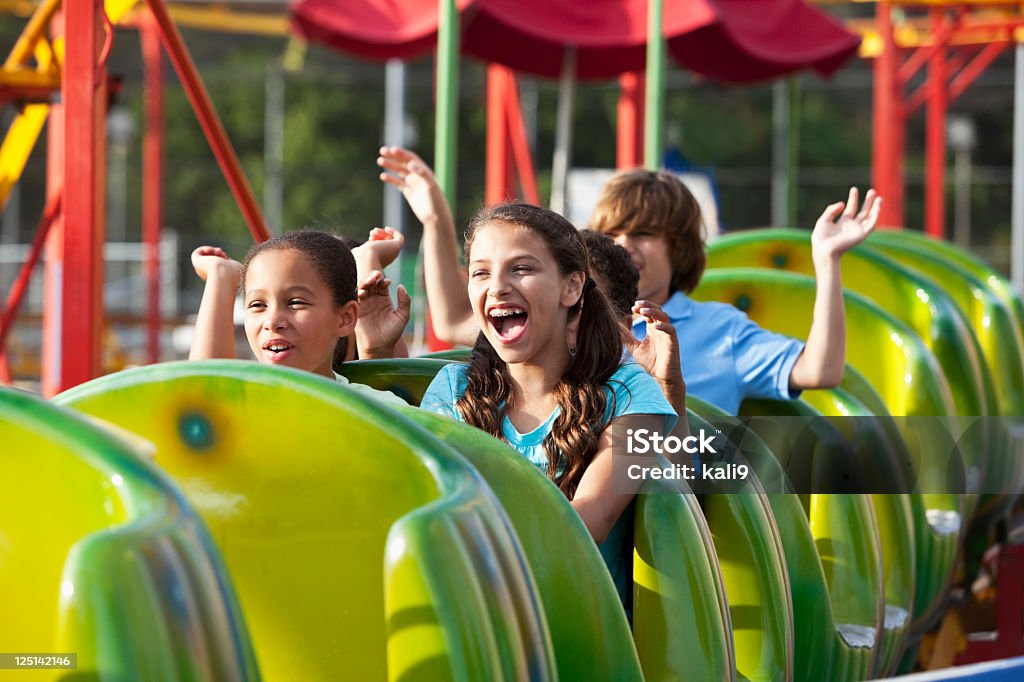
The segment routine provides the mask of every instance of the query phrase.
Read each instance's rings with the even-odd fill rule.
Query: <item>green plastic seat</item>
[[[431,359],[440,359],[450,361],[464,362],[468,360],[472,350],[468,348],[456,348],[447,350],[431,352],[425,354],[419,357]]]
[[[208,524],[236,585],[262,675],[268,679],[541,679],[555,679],[553,652],[528,567],[501,508],[483,480],[457,453],[393,410],[314,374],[239,361],[210,361],[154,365],[99,378],[58,396],[57,401],[141,435],[157,446],[156,462],[173,477]]]
[[[1020,299],[1002,277],[955,247],[906,231],[887,231],[870,240],[870,248],[925,274],[941,285],[971,321],[992,374],[998,407],[997,414],[1009,420],[1009,424],[995,423],[995,446],[981,486],[984,491],[1000,493],[984,495],[979,505],[976,526],[983,526],[1006,513],[1012,505],[1016,494],[1024,485],[1024,438],[1019,434],[1024,420],[1024,345]]]
[[[344,363],[340,373],[353,382],[368,385],[376,389],[389,391],[402,398],[411,405],[418,406],[432,379],[450,360],[426,357],[371,360],[361,360]]]
[[[860,494],[777,494],[769,496],[785,549],[793,602],[795,639],[795,679],[861,680],[876,675],[879,658],[886,636],[883,629],[885,606],[881,546],[871,496]],[[764,439],[773,452],[802,457],[799,467],[818,468],[822,462],[827,470],[841,462],[856,469],[860,463],[847,438],[804,401],[747,401],[742,404],[741,416],[749,418],[749,427]],[[906,617],[901,628],[890,633],[891,638],[899,640],[906,634]],[[797,422],[802,428],[794,432]]]
[[[714,485],[701,496],[701,504],[716,550],[730,616],[735,654],[737,679],[760,680],[794,680],[794,613],[792,607],[789,576],[782,542],[770,504],[770,499],[761,483],[761,476],[772,486],[782,484],[782,475],[774,456],[763,443],[720,409],[697,398],[687,396],[690,433],[696,433],[701,429],[712,432],[721,427],[728,447],[740,448],[723,453],[726,459],[751,466],[753,472],[742,486],[730,484],[726,493],[724,484],[718,493]]]
[[[869,380],[896,419],[921,481],[924,518],[915,515],[917,579],[914,602],[913,630],[925,627],[938,611],[940,600],[951,578],[959,544],[966,525],[962,521],[965,510],[963,496],[942,492],[948,484],[946,480],[950,468],[959,469],[963,464],[942,460],[937,467],[935,454],[950,453],[949,440],[954,426],[929,430],[907,428],[907,420],[898,420],[899,416],[941,416],[955,414],[955,406],[945,377],[933,356],[911,329],[862,296],[848,291],[844,293],[848,330],[847,361]],[[707,271],[694,295],[695,299],[727,302],[744,309],[753,320],[765,328],[796,336],[805,334],[810,327],[815,287],[813,277],[777,271],[736,268]]]
[[[205,527],[178,491],[135,445],[78,415],[23,392],[0,388],[0,591],[0,641],[7,652],[77,653],[76,679],[143,679],[238,680],[258,678],[252,649],[229,579]],[[38,670],[9,673],[11,680],[54,679],[60,672]]]
[[[957,266],[971,273],[1007,307],[1020,338],[1024,339],[1024,302],[1010,281],[986,263],[972,254],[944,241],[932,239],[918,232],[907,230],[887,230],[875,234],[870,243],[888,251],[891,256],[899,258],[900,252],[908,253],[912,251],[929,254],[941,262]]]
[[[402,412],[461,453],[486,480],[505,509],[522,546],[535,579],[555,651],[559,679],[616,680],[644,680],[623,607],[602,558],[581,519],[555,485],[518,452],[480,430],[450,418],[409,407]],[[670,632],[673,645],[689,653],[695,669],[712,669],[721,665],[713,651],[699,648],[700,639],[683,639],[683,635],[695,634],[691,627],[684,632]],[[725,637],[723,631],[710,626],[699,633],[712,639]],[[715,603],[705,594],[699,594],[693,607],[696,612],[704,602]],[[647,622],[642,608],[635,612],[637,626]],[[684,614],[672,614],[673,621],[678,627]],[[675,557],[681,564],[685,559],[680,555]]]
[[[842,264],[844,287],[864,295],[913,329],[933,353],[949,382],[958,416],[990,416],[998,413],[992,376],[979,344],[965,316],[937,283],[889,258],[868,249],[855,249],[844,255]],[[809,231],[793,229],[766,229],[736,233],[715,241],[709,248],[708,267],[763,267],[814,275]],[[986,453],[993,451],[988,431],[984,429],[973,429],[961,440],[961,452],[965,457],[967,481],[977,490],[986,464]]]
[[[884,600],[884,616],[875,675],[880,677],[893,674],[908,639],[915,589],[916,550],[913,518],[924,518],[924,504],[919,494],[881,493],[870,496],[877,526],[883,564]],[[740,411],[744,414],[752,410],[766,414],[799,414],[802,402],[825,417],[841,417],[829,421],[850,447],[857,466],[872,481],[892,481],[894,490],[906,487],[906,465],[910,460],[897,426],[881,405],[882,414],[875,414],[852,392],[841,386],[835,389],[804,391],[801,402],[781,403],[770,401],[749,401]]]

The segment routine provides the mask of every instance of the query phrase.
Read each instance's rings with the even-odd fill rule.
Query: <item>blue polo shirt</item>
[[[735,416],[744,398],[793,399],[799,397],[800,391],[790,391],[789,384],[791,372],[804,346],[802,341],[762,329],[734,306],[716,302],[696,302],[677,290],[662,307],[677,331],[680,348],[682,370],[687,393],[709,402]],[[632,333],[640,341],[646,336],[646,324],[641,317],[633,323]]]

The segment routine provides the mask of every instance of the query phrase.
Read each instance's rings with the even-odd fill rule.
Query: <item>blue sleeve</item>
[[[606,387],[606,391],[610,389],[614,397],[614,412],[611,399],[606,410],[607,421],[629,414],[651,414],[664,416],[664,434],[669,433],[677,422],[677,415],[656,381],[636,362],[628,362],[620,366],[610,379]]]
[[[420,404],[420,408],[432,412],[444,415],[461,420],[461,416],[454,405],[466,390],[466,371],[469,367],[462,363],[451,363],[442,368],[434,378],[424,394]]]
[[[736,317],[733,332],[733,350],[737,381],[741,398],[762,398],[787,400],[799,398],[801,391],[789,389],[790,376],[796,362],[804,347],[803,341],[765,330],[741,314]]]

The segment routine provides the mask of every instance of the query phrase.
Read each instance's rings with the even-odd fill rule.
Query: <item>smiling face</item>
[[[566,330],[570,309],[579,299],[583,278],[582,271],[563,275],[544,240],[527,228],[499,221],[486,224],[476,230],[469,254],[469,274],[468,291],[477,323],[501,359],[509,364],[530,364],[541,365],[563,361],[567,355]]]
[[[267,251],[259,254],[249,263],[245,277],[245,306],[244,325],[249,345],[259,362],[302,369],[333,378],[332,361],[338,339],[352,332],[357,318],[357,303],[353,300],[341,306],[336,305],[332,292],[318,275],[311,260],[302,252],[292,249]]]

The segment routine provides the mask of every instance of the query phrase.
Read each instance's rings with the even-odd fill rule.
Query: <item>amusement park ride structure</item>
[[[4,344],[33,270],[46,248],[42,393],[49,396],[99,375],[102,311],[105,126],[107,99],[106,61],[116,25],[138,29],[145,66],[145,129],[143,147],[143,227],[148,307],[148,358],[159,359],[158,247],[161,222],[162,145],[161,54],[168,54],[254,240],[265,240],[269,234],[254,195],[164,0],[78,0],[41,0],[0,70],[0,105],[13,104],[18,110],[0,149],[0,208],[4,205],[48,120],[47,201],[30,253],[0,310],[0,382],[11,382]],[[839,28],[828,37],[829,49],[795,63],[783,64],[738,45],[736,53],[764,68],[747,72],[762,80],[808,66],[830,74],[860,45],[861,56],[874,60],[873,184],[886,198],[881,222],[890,227],[903,223],[903,155],[906,121],[922,106],[926,107],[926,233],[937,238],[944,234],[945,116],[949,106],[1008,46],[1024,44],[1024,3],[1005,0],[894,0],[875,3],[874,21],[850,21],[846,28],[861,34],[862,41]],[[701,36],[712,45],[746,25],[750,30],[749,4],[730,0],[629,0],[646,14],[646,35],[629,46],[627,68],[602,76],[619,78],[617,166],[659,165],[661,116],[666,50],[691,69],[683,41]],[[515,69],[523,66],[488,54],[487,202],[518,194],[535,203],[539,199],[517,94]],[[433,13],[418,39],[421,53],[437,48],[438,107],[435,163],[440,181],[449,194],[453,191],[454,163],[459,11],[473,5],[476,26],[483,17],[500,28],[500,0],[411,0],[404,7],[423,6]],[[173,8],[179,21],[202,26],[217,12],[216,24],[254,32],[283,32],[288,26],[278,14],[226,11],[221,3],[207,12],[193,4]],[[586,70],[584,47],[549,32],[543,39],[556,42],[559,65],[552,67],[568,83]],[[329,0],[305,0],[292,5],[292,31],[329,44],[333,41],[310,29],[304,6],[331,7]],[[695,8],[705,13],[706,23],[673,33],[673,22]],[[773,0],[763,5],[824,14],[791,0]],[[463,26],[464,52],[480,51],[481,39]],[[411,56],[381,40],[375,57]],[[922,68],[928,68],[925,83],[907,95],[908,86]],[[709,72],[708,76],[739,81],[752,79]],[[333,3],[343,14],[360,3]],[[563,17],[570,26],[573,13],[566,9]],[[5,1],[6,9],[27,4]]]

